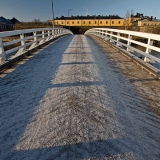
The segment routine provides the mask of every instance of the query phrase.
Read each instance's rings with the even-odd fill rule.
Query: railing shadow
[[[17,143],[20,137],[23,133],[26,127],[33,115],[38,106],[40,101],[45,94],[50,82],[57,70],[62,60],[62,56],[64,52],[72,40],[74,36],[66,36],[52,44],[32,57],[30,60],[25,62],[25,64],[21,65],[12,72],[7,74],[5,77],[0,79],[0,123],[1,121],[0,130],[0,159],[4,159],[9,156],[11,158],[6,158],[8,159],[12,158],[12,151]],[[64,46],[59,48],[59,44],[60,43]],[[49,84],[44,86],[44,83]]]
[[[130,79],[129,81],[132,83],[139,82],[143,82],[156,81],[158,82],[160,80],[156,78],[156,77],[154,78],[149,78],[135,79]]]
[[[138,97],[137,93],[119,72],[117,72],[116,68],[111,66],[111,63],[102,52],[102,55],[94,45],[91,51],[92,57],[86,62],[80,59],[76,52],[73,58],[77,60],[73,63],[70,59],[72,55],[68,55],[68,62],[63,62],[65,51],[70,42],[74,40],[73,36],[67,36],[51,45],[11,73],[2,79],[0,79],[1,90],[0,99],[0,120],[1,124],[0,129],[0,159],[74,159],[78,160],[83,159],[103,159],[105,158],[116,159],[120,158],[125,159],[137,159],[146,159],[157,153],[158,143],[153,151],[152,155],[147,155],[153,146],[154,140],[145,144],[148,139],[145,133],[137,124],[143,124],[145,118],[145,123],[153,123],[147,117],[145,102]],[[59,48],[58,42],[64,47]],[[140,113],[144,114],[141,119]],[[92,74],[91,68],[95,71]],[[90,39],[86,39],[92,44]],[[69,71],[69,75],[64,73]],[[51,52],[54,48],[55,52]]]
[[[125,139],[120,139],[118,140],[101,140],[90,142],[85,142],[77,144],[68,145],[51,147],[45,148],[36,149],[32,149],[27,151],[14,151],[14,154],[18,155],[17,158],[21,157],[21,158],[36,159],[44,159],[48,160],[59,159],[68,160],[66,159],[75,160],[88,159],[92,158],[97,159],[111,158],[118,159],[119,156],[124,159],[133,159],[135,158],[127,147],[123,151],[118,147],[121,142],[125,141]]]

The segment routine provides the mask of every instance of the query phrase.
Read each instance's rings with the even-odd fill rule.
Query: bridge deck
[[[1,74],[0,83],[0,159],[83,159],[143,159],[147,160],[152,159],[156,160],[160,159],[160,102],[160,87],[159,82],[142,70],[131,61],[103,43],[99,40],[95,39],[99,46],[90,38],[82,35],[68,36],[64,37],[45,48],[28,60],[26,59],[13,70],[8,70],[6,74]]]

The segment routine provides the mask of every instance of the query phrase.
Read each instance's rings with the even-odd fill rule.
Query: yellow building
[[[160,20],[158,20],[152,16],[151,17],[147,16],[143,16],[143,14],[138,13],[134,16],[135,15],[131,15],[131,17],[124,19],[118,16],[119,15],[102,16],[98,15],[100,16],[77,16],[65,17],[63,16],[59,18],[58,17],[54,20],[54,24],[59,26],[74,27],[125,27],[127,30],[127,27],[131,26],[135,26],[139,27],[144,26],[156,26],[160,25]],[[51,18],[48,22],[52,24],[53,20]]]
[[[133,21],[133,26],[141,26],[139,27],[146,26],[156,26],[160,25],[160,20],[155,20],[157,19],[153,20],[150,20],[144,19],[142,20],[138,20],[134,22]]]
[[[153,16],[145,16],[142,14],[138,13],[134,16],[135,15],[131,15],[131,20],[132,26],[136,26],[140,27],[147,26],[156,26],[160,25],[160,20],[156,19],[156,17],[153,18]]]
[[[65,26],[69,26],[73,27],[71,26],[82,27],[102,27],[119,26],[124,26],[124,22],[125,20],[117,15],[112,15],[114,16],[96,16],[98,17],[94,16],[72,16],[68,18],[69,17],[65,17],[63,16],[59,18],[56,18],[54,21],[55,26],[56,25]],[[52,23],[53,21],[51,18],[49,21],[49,23]]]

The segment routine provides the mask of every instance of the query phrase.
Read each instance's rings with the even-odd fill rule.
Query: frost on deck
[[[68,159],[73,159],[77,160],[82,159],[141,159],[148,160],[152,159],[157,160],[160,158],[160,128],[157,127],[160,123],[156,114],[148,111],[144,100],[140,98],[136,91],[114,65],[111,60],[107,58],[103,51],[88,37],[80,35],[74,36],[67,36],[57,41],[43,50],[10,73],[0,79],[0,159],[24,159],[28,160],[33,159]]]

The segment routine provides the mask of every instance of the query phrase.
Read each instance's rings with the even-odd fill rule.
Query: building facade
[[[138,20],[132,23],[133,26],[137,26],[141,27],[146,26],[160,26],[160,20],[152,20],[145,19],[141,20]]]
[[[160,20],[156,19],[156,17],[153,18],[153,16],[148,17],[150,16],[143,16],[143,14],[137,13],[134,17],[132,14],[131,19],[132,26],[136,26],[140,27],[147,26],[160,26]]]
[[[77,16],[65,17],[63,16],[59,18],[58,17],[54,20],[54,24],[59,26],[74,27],[124,27],[126,28],[132,26],[136,27],[151,26],[159,26],[160,24],[160,20],[157,20],[156,17],[154,19],[153,16],[149,17],[150,16],[143,16],[143,14],[137,13],[136,15],[132,15],[128,18],[125,19],[118,16],[119,15],[101,16]],[[52,24],[53,20],[51,19],[50,18],[49,23]]]
[[[78,27],[101,27],[118,26],[124,26],[124,21],[126,21],[122,18],[116,15],[114,16],[96,16],[98,17],[94,16],[79,16],[63,17],[63,16],[59,18],[56,18],[54,21],[55,26],[56,25],[63,26],[69,26],[73,27],[71,26]],[[49,21],[49,23],[52,23],[53,21],[51,18]]]
[[[0,19],[0,32],[7,31],[8,31],[14,30],[14,26],[17,22],[18,23],[20,22],[15,18],[10,19],[12,20],[8,19],[7,19],[1,16]]]

